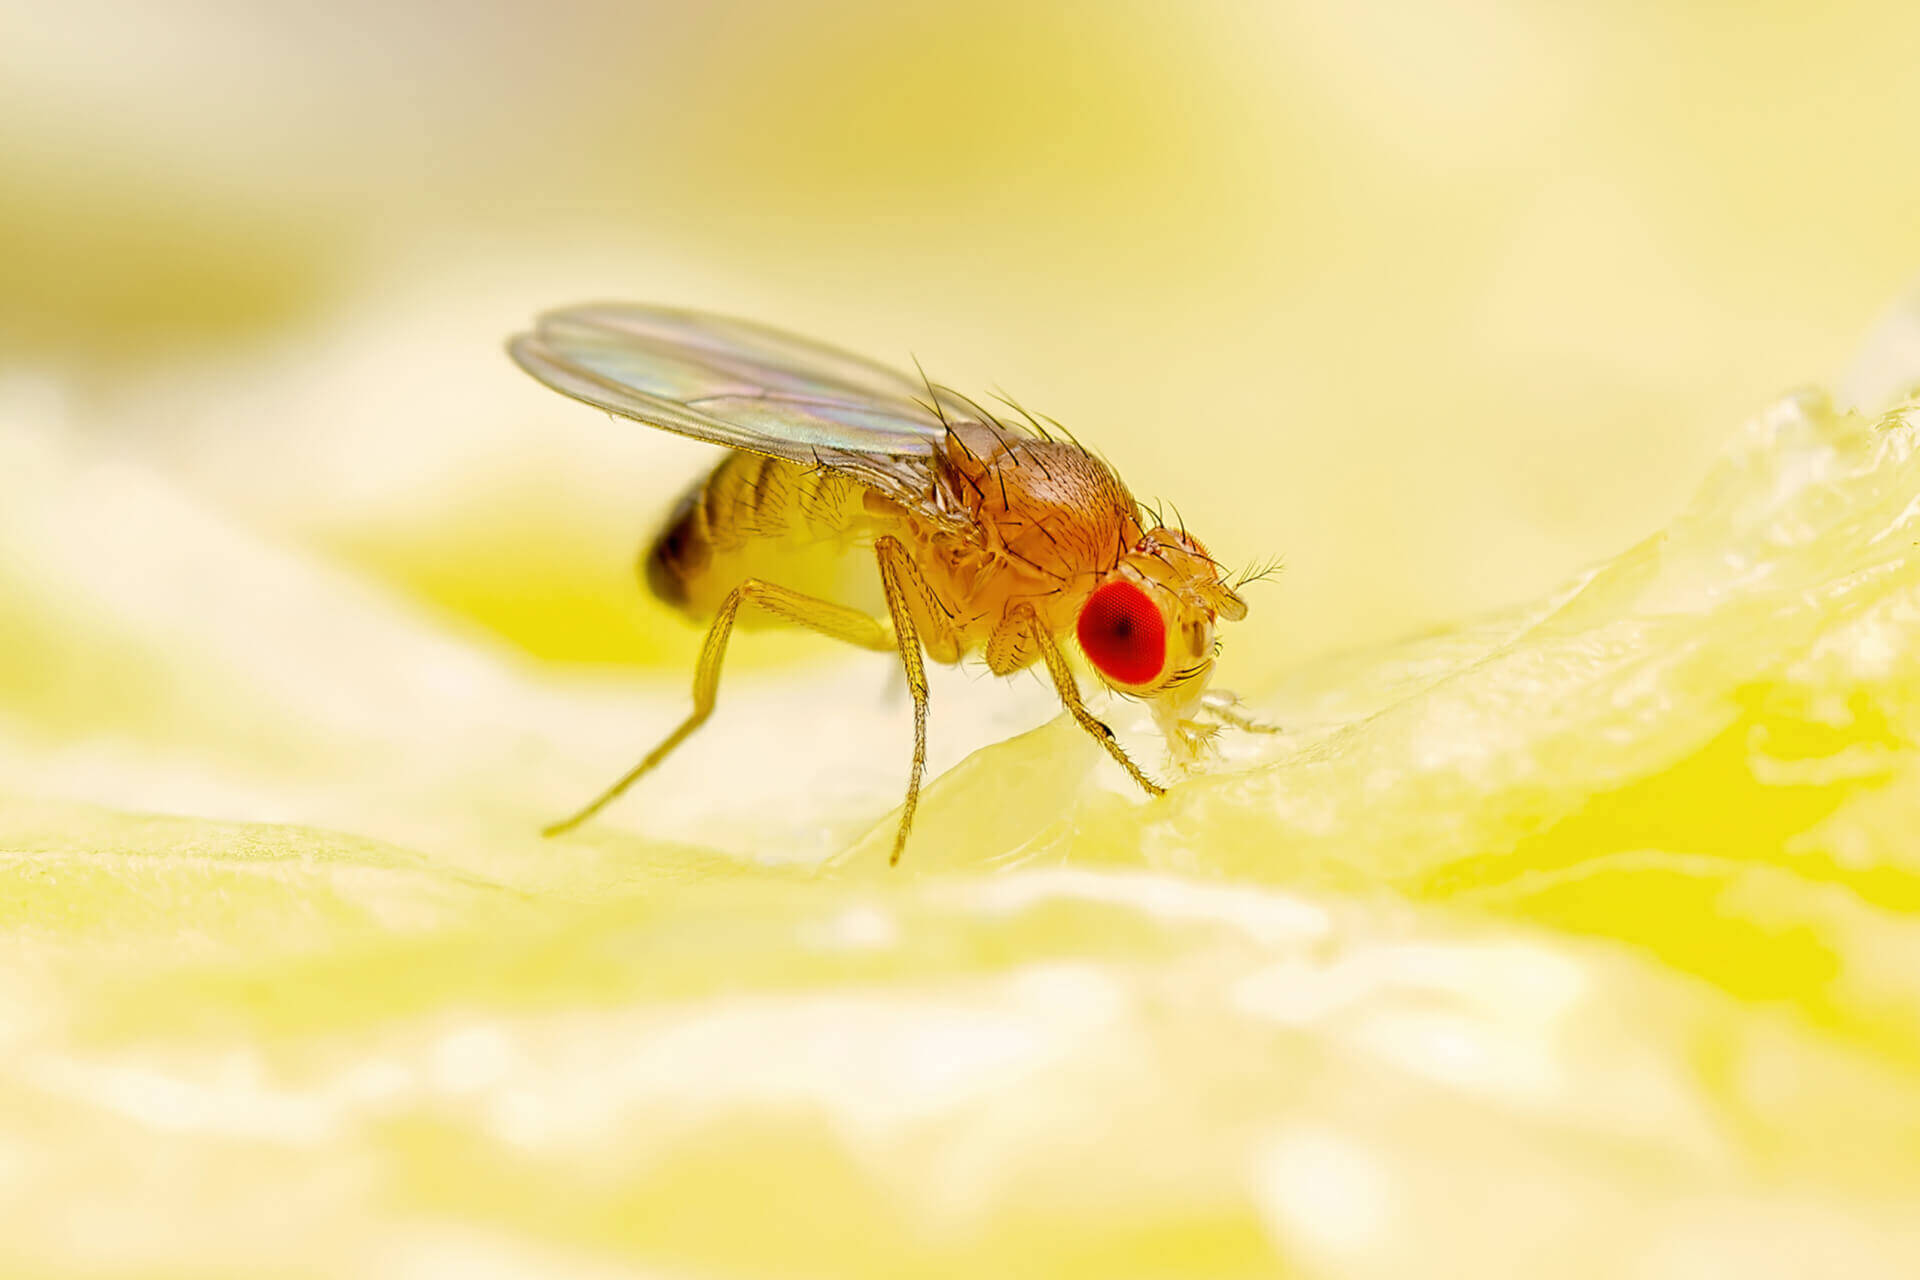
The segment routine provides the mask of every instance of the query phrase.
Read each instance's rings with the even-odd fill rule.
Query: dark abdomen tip
[[[644,577],[649,590],[665,603],[684,608],[689,600],[688,580],[702,571],[711,560],[709,540],[698,526],[703,522],[700,507],[703,485],[697,485],[679,500],[661,531],[652,544],[644,560]]]

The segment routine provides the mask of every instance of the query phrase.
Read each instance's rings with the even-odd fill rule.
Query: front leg
[[[1237,694],[1222,688],[1207,691],[1201,698],[1200,711],[1222,723],[1249,733],[1276,735],[1285,733],[1286,729],[1275,723],[1262,720],[1247,712]]]
[[[1164,789],[1148,777],[1130,758],[1107,725],[1092,714],[1084,705],[1073,673],[1054,639],[1030,605],[1020,605],[1018,609],[1045,662],[1059,697],[1078,724],[1099,742],[1139,786],[1151,796],[1164,795]]]

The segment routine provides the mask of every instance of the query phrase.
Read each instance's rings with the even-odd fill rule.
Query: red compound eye
[[[1090,661],[1105,677],[1121,685],[1147,685],[1160,675],[1166,660],[1166,625],[1163,616],[1146,592],[1135,583],[1121,578],[1104,584],[1092,593],[1078,618],[1077,631],[1079,642]]]

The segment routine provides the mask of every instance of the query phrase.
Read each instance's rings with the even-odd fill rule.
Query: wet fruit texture
[[[800,800],[721,806],[678,844],[656,838],[686,782],[564,847],[531,834],[590,764],[570,734],[605,752],[674,702],[613,707],[540,688],[171,500],[14,443],[0,478],[0,647],[9,714],[0,724],[0,910],[5,910],[0,1125],[6,1271],[260,1272],[297,1258],[316,1274],[612,1274],[621,1262],[674,1275],[918,1276],[1915,1275],[1920,1261],[1920,409],[1853,414],[1810,395],[1780,401],[1739,431],[1676,521],[1542,601],[1420,641],[1300,669],[1252,701],[1290,729],[1278,740],[1227,734],[1221,763],[1144,802],[1066,721],[990,746],[930,787],[909,866],[885,873],[886,821],[866,840],[825,800],[819,823],[849,855],[769,869],[737,855],[763,832],[805,826]],[[215,610],[142,585],[178,560],[233,601]],[[830,700],[803,687],[780,704],[813,715]],[[835,801],[873,824],[869,795]]]

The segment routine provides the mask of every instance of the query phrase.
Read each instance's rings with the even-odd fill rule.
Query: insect
[[[1042,663],[1067,711],[1151,796],[1163,793],[1084,703],[1060,641],[1071,634],[1100,679],[1118,694],[1145,701],[1177,758],[1190,759],[1214,729],[1203,722],[1218,620],[1243,619],[1247,606],[1198,538],[1147,515],[1112,469],[1063,432],[1011,405],[1017,425],[944,386],[772,328],[704,313],[625,304],[589,304],[549,312],[507,345],[520,368],[557,392],[613,413],[731,450],[681,499],[643,559],[644,578],[656,596],[710,626],[696,664],[691,714],[635,767],[579,812],[545,830],[557,835],[587,820],[661,762],[710,717],[731,632],[742,618],[804,627],[856,646],[898,654],[914,704],[914,747],[908,787],[890,861],[898,863],[913,821],[925,766],[929,692],[922,657],[949,664],[976,653],[1001,677]]]

